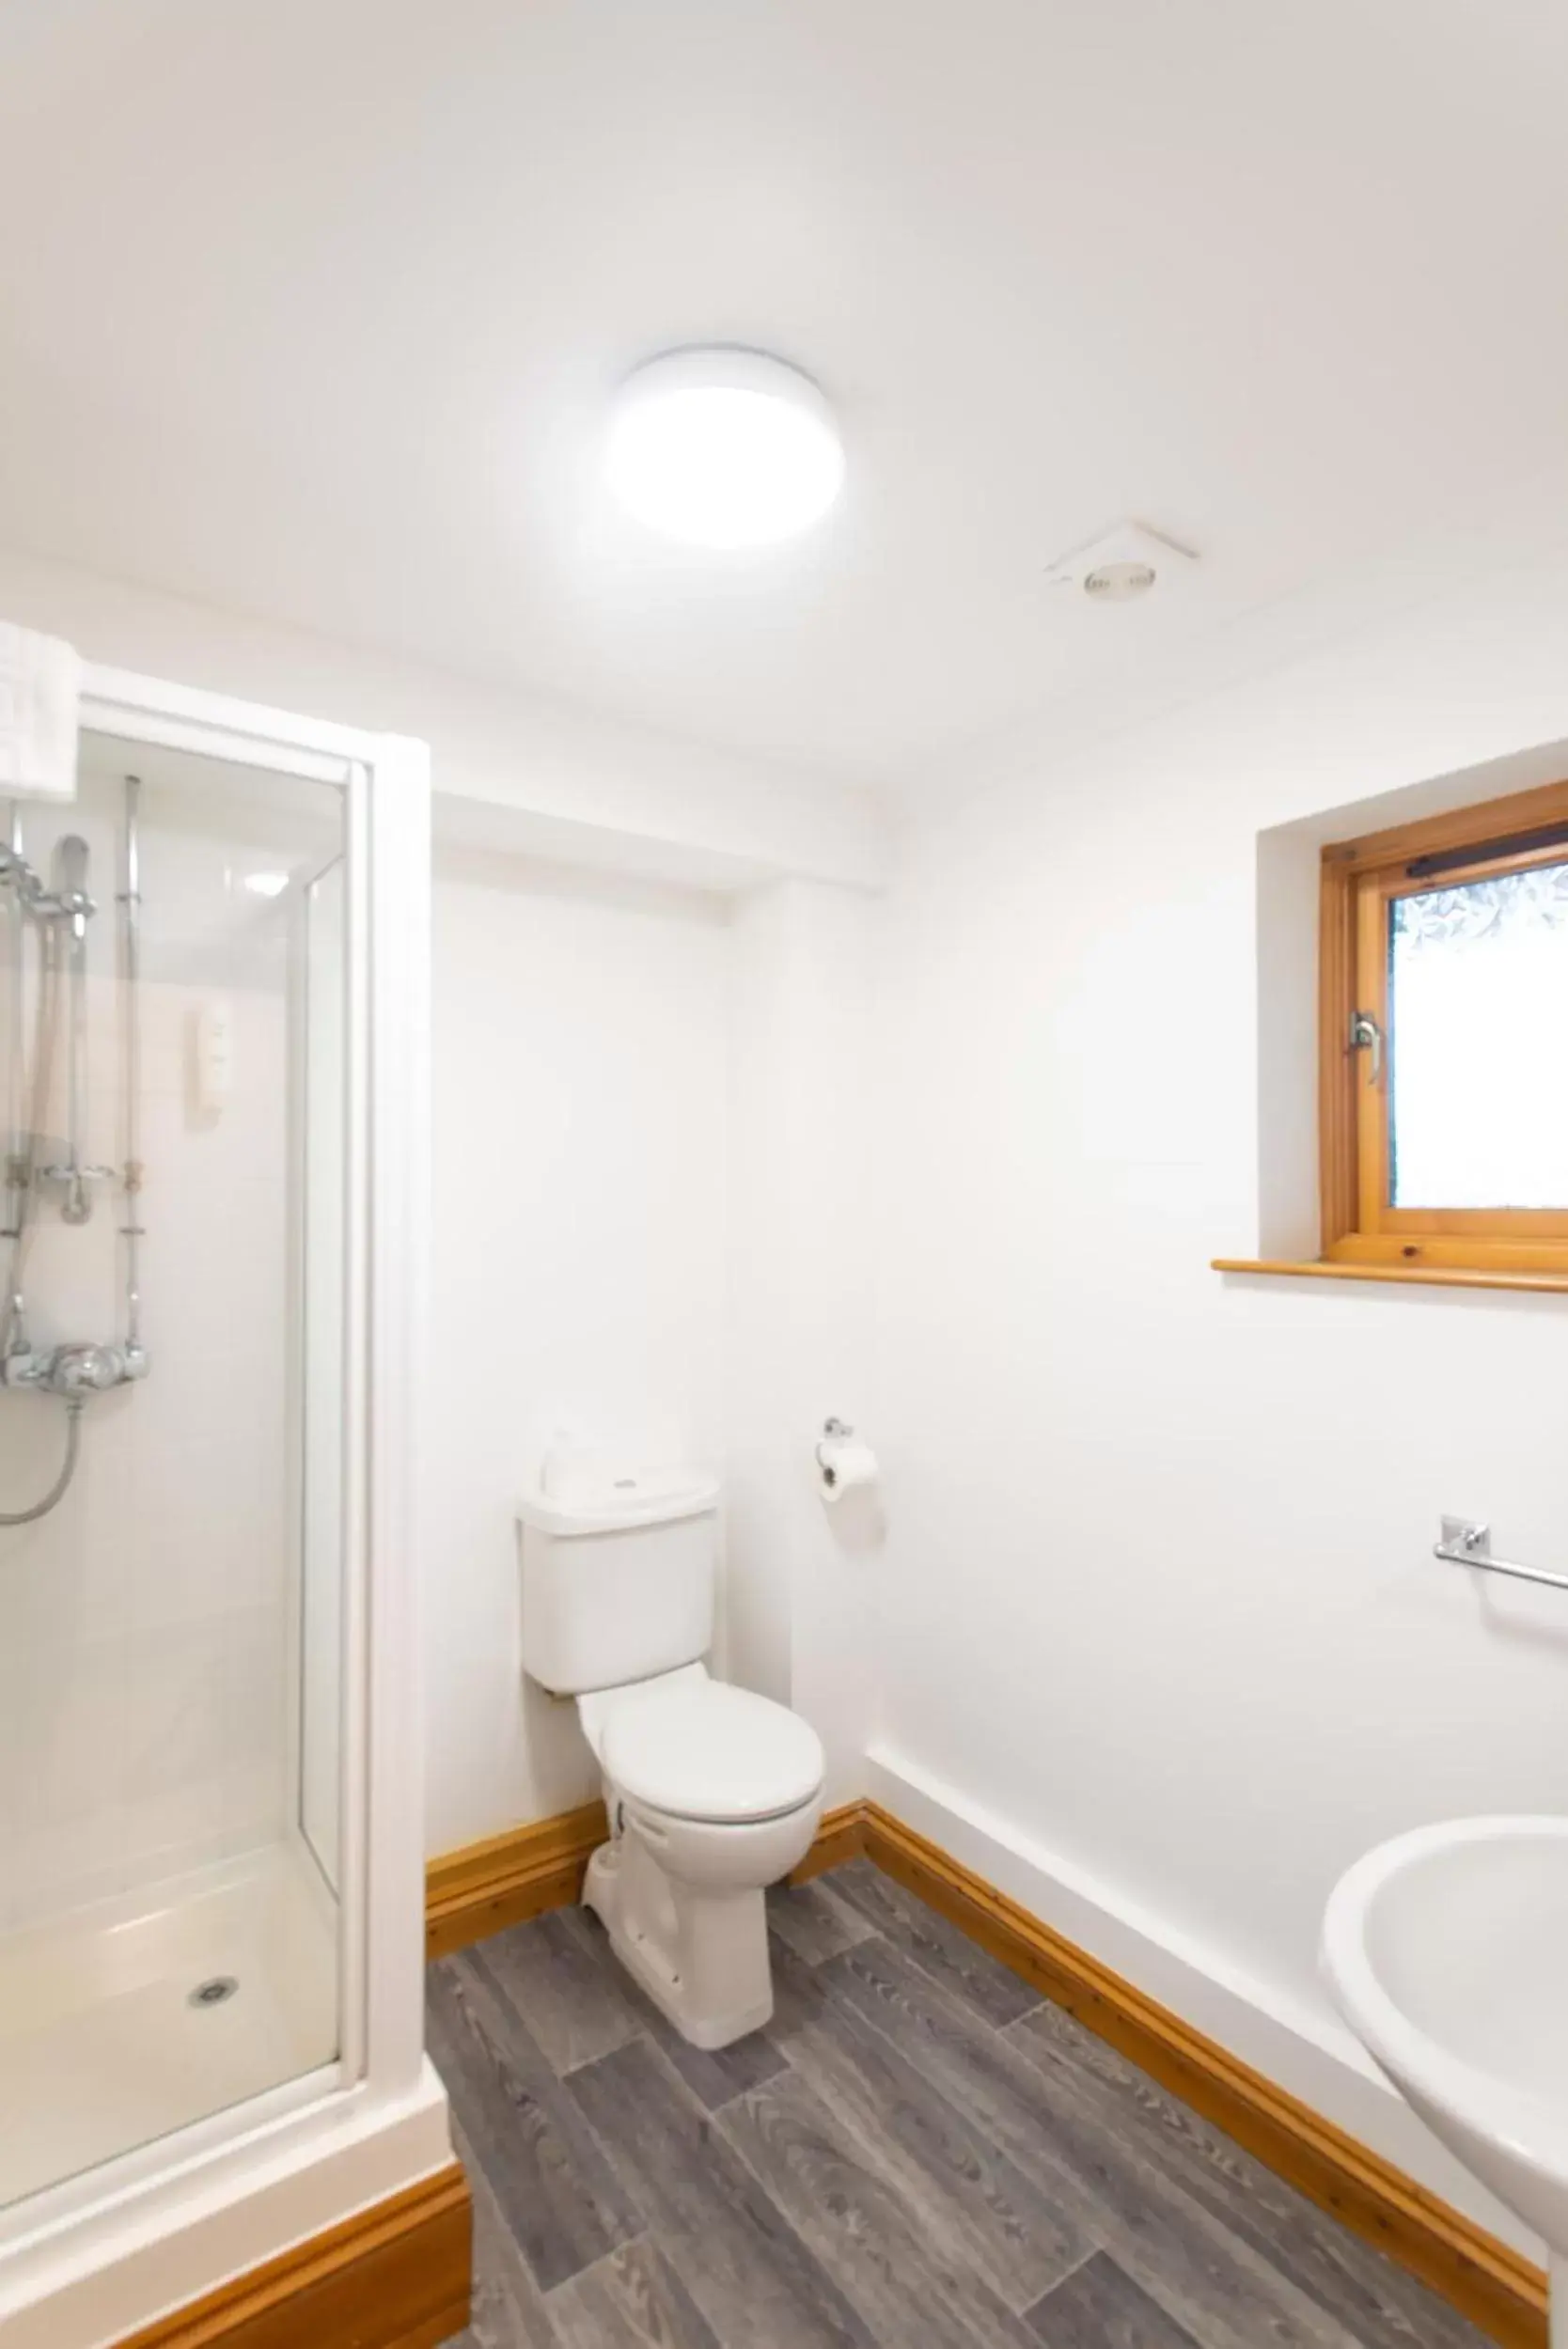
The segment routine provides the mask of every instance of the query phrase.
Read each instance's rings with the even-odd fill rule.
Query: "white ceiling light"
[[[260,869],[244,874],[242,884],[248,893],[262,899],[276,899],[288,889],[290,876],[285,870]]]
[[[843,450],[832,411],[810,379],[777,359],[746,350],[713,348],[673,352],[642,367],[626,381],[619,394],[605,453],[605,477],[616,497],[646,526],[671,540],[713,549],[734,549],[770,544],[800,534],[820,519],[839,492],[844,473]]]

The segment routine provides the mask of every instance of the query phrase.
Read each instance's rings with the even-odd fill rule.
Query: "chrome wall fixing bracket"
[[[819,1469],[827,1484],[832,1485],[836,1480],[834,1466],[828,1451],[829,1445],[854,1438],[854,1427],[836,1416],[831,1416],[823,1420],[821,1435],[814,1448],[814,1454]]]
[[[1440,1520],[1441,1534],[1433,1554],[1440,1561],[1477,1569],[1549,1587],[1568,1589],[1568,1575],[1493,1557],[1491,1550],[1491,1530],[1486,1523],[1446,1514]]]
[[[80,1225],[89,1221],[92,1212],[91,1184],[116,1182],[118,1170],[112,1166],[77,1164],[73,1161],[39,1167],[34,1178],[39,1186],[47,1183],[61,1186],[64,1195],[60,1208],[61,1220],[71,1225]]]

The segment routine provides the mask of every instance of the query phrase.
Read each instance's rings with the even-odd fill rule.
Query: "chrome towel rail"
[[[1486,1523],[1444,1514],[1441,1519],[1441,1538],[1433,1550],[1435,1558],[1445,1562],[1478,1569],[1553,1588],[1568,1589],[1568,1575],[1493,1557],[1491,1550],[1491,1530]]]

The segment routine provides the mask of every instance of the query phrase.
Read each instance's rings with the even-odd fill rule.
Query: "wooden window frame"
[[[1367,1047],[1351,1043],[1352,1020],[1368,1012],[1388,1040],[1388,908],[1393,898],[1433,889],[1437,876],[1412,877],[1406,869],[1419,858],[1475,849],[1474,860],[1444,869],[1441,880],[1454,885],[1544,864],[1568,862],[1568,840],[1530,843],[1530,836],[1568,823],[1568,780],[1325,848],[1322,855],[1319,1015],[1321,1249],[1325,1262],[1350,1270],[1511,1275],[1551,1272],[1568,1279],[1568,1210],[1415,1210],[1388,1205],[1388,1058],[1398,1041],[1389,1038],[1376,1083],[1371,1081]]]

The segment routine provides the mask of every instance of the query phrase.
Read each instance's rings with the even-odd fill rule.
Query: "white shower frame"
[[[129,2329],[168,2305],[169,2281],[184,2266],[177,2302],[268,2256],[281,2242],[257,2240],[237,2216],[252,2179],[284,2210],[290,2170],[317,2171],[317,2225],[346,2214],[437,2166],[448,2152],[445,2097],[423,2054],[423,1810],[413,1460],[427,1242],[430,759],[426,744],[91,665],[84,672],[79,725],[84,729],[338,785],[345,792],[348,935],[343,1745],[339,1974],[340,2052],[336,2062],[130,2152],[0,2211],[0,2326],[124,2263],[130,2292],[88,2290],[82,2320]],[[137,2311],[134,2278],[158,2245],[159,2307]],[[218,2272],[203,2275],[202,2215],[213,2217],[208,2263]],[[343,2215],[322,2204],[322,2190],[346,2198]],[[65,2345],[79,2329],[69,2317],[55,2336]]]

